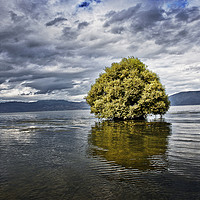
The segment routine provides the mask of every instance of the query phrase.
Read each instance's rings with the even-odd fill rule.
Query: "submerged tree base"
[[[136,120],[144,120],[147,118],[143,116],[139,116],[141,117],[127,118],[128,119],[120,118],[115,118],[111,119],[114,121],[123,121]]]

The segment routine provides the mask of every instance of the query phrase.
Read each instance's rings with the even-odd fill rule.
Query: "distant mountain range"
[[[62,100],[39,100],[41,101],[33,102],[19,102],[15,101],[11,102],[6,102],[0,103],[0,113],[21,112],[26,112],[45,111],[53,111],[70,110],[74,110],[89,109],[89,107],[86,102],[73,102]],[[172,106],[187,105],[200,105],[200,91],[190,91],[188,92],[182,92],[169,96],[169,100],[170,100]]]
[[[55,111],[68,110],[72,110],[89,109],[89,107],[86,102],[73,102],[62,100],[39,100],[41,101],[33,102],[16,102],[18,101],[0,103],[0,113],[20,112],[26,112],[45,111]]]
[[[189,105],[200,105],[200,91],[189,91],[187,92],[182,92],[169,96],[169,100],[170,100],[172,106]]]

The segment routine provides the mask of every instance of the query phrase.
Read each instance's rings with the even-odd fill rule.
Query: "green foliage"
[[[98,118],[115,119],[126,119],[143,118],[147,116],[147,114],[158,114],[162,115],[166,113],[169,107],[169,102],[168,97],[165,93],[165,90],[161,83],[160,84],[159,78],[156,74],[148,70],[146,65],[143,64],[139,59],[135,59],[133,56],[129,58],[123,58],[120,63],[113,63],[110,68],[105,68],[105,73],[100,74],[99,78],[97,79],[95,84],[91,86],[91,90],[90,90],[86,99],[87,103],[91,106],[91,113],[94,113]]]

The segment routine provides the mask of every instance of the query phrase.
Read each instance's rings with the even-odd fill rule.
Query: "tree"
[[[93,113],[99,118],[114,119],[125,120],[127,119],[144,118],[149,114],[158,114],[162,115],[166,113],[169,108],[170,103],[166,94],[164,88],[160,82],[159,77],[154,73],[147,69],[147,66],[138,59],[133,57],[123,58],[120,63],[113,63],[110,68],[105,68],[105,73],[100,74],[99,78],[95,80],[97,81],[92,86],[86,98],[87,103],[91,106],[91,113]]]

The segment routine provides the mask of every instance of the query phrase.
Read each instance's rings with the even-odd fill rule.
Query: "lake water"
[[[24,200],[41,199],[56,200],[68,199],[87,200],[121,200],[138,199],[142,200],[151,199],[178,199],[182,200],[187,199],[200,199],[200,106],[181,106],[177,107],[173,106],[166,115],[162,119],[151,117],[146,121],[131,121],[123,122],[99,121],[92,116],[89,110],[74,111],[45,112],[0,114],[0,199],[4,200],[13,200],[17,199]]]

